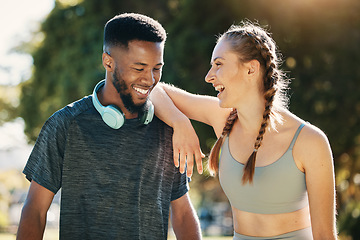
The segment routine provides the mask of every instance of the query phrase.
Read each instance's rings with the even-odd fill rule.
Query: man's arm
[[[195,211],[190,201],[188,193],[179,198],[171,202],[171,221],[177,240],[201,240],[201,232],[199,220]]]
[[[45,230],[47,212],[50,206],[52,201],[55,194],[47,189],[43,187],[34,181],[32,181],[29,190],[22,212],[16,239],[21,240],[25,239],[28,240],[38,240],[43,238],[44,228]]]

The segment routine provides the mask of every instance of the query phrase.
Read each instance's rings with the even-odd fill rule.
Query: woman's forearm
[[[162,87],[162,84],[158,84],[153,90],[150,96],[150,98],[153,103],[155,107],[155,112],[156,116],[168,125],[173,128],[173,141],[174,163],[176,167],[180,167],[180,172],[184,173],[186,168],[187,175],[190,177],[193,171],[194,161],[195,159],[196,163],[198,172],[201,174],[203,170],[202,165],[202,158],[206,156],[202,153],[197,135],[188,117],[179,110],[165,91]]]
[[[158,83],[156,87],[152,90],[150,97],[150,99],[154,105],[155,107],[155,112],[156,116],[168,125],[174,128],[177,123],[184,121],[188,121],[188,119],[175,105],[171,99],[167,94],[163,88],[163,84],[162,83]]]

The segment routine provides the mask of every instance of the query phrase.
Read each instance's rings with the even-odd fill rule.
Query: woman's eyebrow
[[[210,63],[210,65],[217,60],[220,59],[224,60],[224,58],[220,57],[215,57]]]

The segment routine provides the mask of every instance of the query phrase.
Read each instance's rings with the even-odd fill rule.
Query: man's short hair
[[[104,47],[110,47],[117,46],[128,47],[128,42],[132,40],[137,40],[153,42],[166,42],[166,31],[159,22],[147,16],[141,14],[131,13],[125,13],[116,16],[108,21],[105,26],[104,31]]]

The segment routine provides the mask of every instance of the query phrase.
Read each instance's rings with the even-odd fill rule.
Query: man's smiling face
[[[128,48],[114,47],[111,50],[111,56],[114,60],[115,64],[115,68],[112,74],[112,82],[114,86],[119,94],[123,104],[126,109],[131,112],[134,113],[141,111],[147,100],[151,91],[159,81],[162,73],[164,44],[162,43],[133,40],[128,43]]]

